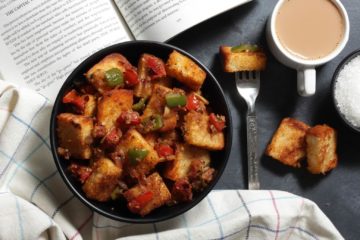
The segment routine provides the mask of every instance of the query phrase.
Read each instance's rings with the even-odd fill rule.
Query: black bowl
[[[345,66],[347,64],[352,60],[358,56],[360,55],[360,49],[351,53],[342,60],[342,61],[337,68],[333,76],[332,83],[332,97],[335,108],[338,114],[345,124],[354,131],[360,133],[360,127],[357,127],[352,124],[349,120],[347,120],[343,113],[341,111],[339,107],[335,96],[335,92],[337,80],[338,76]]]
[[[116,220],[133,223],[151,223],[165,220],[180,215],[198,204],[213,188],[222,174],[228,160],[231,148],[232,138],[232,124],[230,112],[225,96],[219,84],[215,78],[207,68],[192,56],[188,53],[176,47],[162,43],[147,41],[131,41],[114,45],[106,48],[95,53],[82,62],[70,75],[66,80],[60,90],[56,99],[51,116],[50,131],[50,136],[52,152],[56,165],[63,179],[72,192],[86,205],[97,212],[105,216]],[[57,123],[56,122],[56,116],[65,110],[61,100],[64,94],[74,86],[74,81],[85,81],[84,74],[88,69],[110,53],[118,52],[124,55],[135,67],[139,58],[142,53],[149,53],[166,60],[171,51],[175,50],[187,56],[193,60],[206,71],[207,77],[202,87],[203,96],[208,99],[214,112],[224,115],[227,121],[227,126],[225,129],[225,147],[223,151],[211,152],[212,166],[216,171],[216,175],[213,180],[206,189],[201,192],[194,194],[192,202],[178,204],[173,206],[164,206],[153,211],[148,215],[141,217],[130,212],[127,208],[125,202],[119,202],[111,201],[103,203],[88,199],[85,195],[81,188],[81,184],[66,170],[70,162],[65,160],[59,156],[56,150],[58,145],[56,134]]]

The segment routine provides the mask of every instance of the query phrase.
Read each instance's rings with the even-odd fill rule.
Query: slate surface
[[[344,5],[348,12],[351,24],[350,39],[344,51],[336,59],[317,69],[317,91],[315,96],[304,98],[297,95],[296,88],[296,72],[280,64],[268,53],[269,62],[266,70],[262,75],[260,92],[256,105],[258,120],[260,167],[261,189],[272,189],[288,191],[310,199],[317,203],[346,239],[360,239],[360,133],[356,133],[347,127],[338,116],[333,105],[331,93],[331,83],[334,72],[339,63],[350,53],[360,48],[360,2],[352,0],[342,0]],[[253,2],[243,5],[209,20],[179,35],[168,42],[191,53],[206,65],[216,76],[226,94],[232,114],[234,128],[233,145],[228,165],[216,188],[221,189],[245,189],[247,185],[247,177],[245,120],[246,106],[236,92],[233,75],[223,73],[220,67],[220,62],[218,54],[218,47],[223,44],[234,45],[245,42],[258,43],[267,50],[265,35],[265,27],[267,19],[277,0],[254,0]],[[293,169],[282,165],[267,157],[263,154],[266,147],[282,118],[287,116],[294,117],[311,125],[326,123],[338,130],[338,143],[339,165],[335,170],[325,176],[313,176],[304,169]]]

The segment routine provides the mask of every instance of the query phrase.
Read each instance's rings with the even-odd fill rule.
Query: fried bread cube
[[[155,147],[155,146],[157,142],[158,137],[159,137],[157,132],[151,132],[147,133],[143,135],[142,135],[145,140],[153,147]]]
[[[170,86],[170,79],[166,75],[165,65],[162,59],[156,57],[150,54],[143,54],[140,58],[138,64],[138,77],[140,81],[134,88],[134,95],[138,97],[146,98],[152,96],[153,87],[155,83],[166,86]]]
[[[164,64],[163,60],[153,55],[145,53],[140,57],[138,65],[139,79],[145,79],[149,78],[150,80],[154,80],[162,78],[165,78],[166,76],[165,64]]]
[[[194,61],[180,53],[174,50],[169,56],[166,65],[166,70],[168,75],[176,79],[190,88],[196,91],[200,89],[202,85],[206,78],[206,74],[204,70],[199,67]]]
[[[159,157],[157,153],[154,149],[144,138],[137,130],[133,129],[129,129],[123,137],[118,147],[122,151],[128,156],[129,154],[129,150],[134,149],[138,149],[142,150],[147,151],[147,155],[140,161],[136,163],[131,163],[128,158],[127,160],[128,171],[131,176],[136,178],[144,176],[150,172],[160,161]]]
[[[192,162],[197,161],[201,161],[204,168],[210,166],[210,155],[208,151],[203,149],[186,144],[178,144],[176,149],[175,158],[174,160],[168,163],[164,172],[164,176],[169,179],[175,181],[183,178],[187,178]]]
[[[158,130],[161,132],[166,132],[174,130],[177,126],[177,121],[178,123],[179,117],[178,112],[172,109],[166,108],[165,107],[165,111],[163,117],[163,126]],[[167,110],[169,111],[166,111]]]
[[[145,79],[140,79],[140,81],[134,88],[134,94],[136,97],[143,98],[147,98],[151,97],[154,89],[154,86],[157,84],[166,87],[170,88],[172,84],[172,82],[170,78],[166,77],[162,78],[161,78],[154,80],[150,80],[149,78]]]
[[[92,168],[92,172],[85,182],[82,188],[88,198],[103,202],[111,199],[111,194],[117,185],[119,179],[122,173],[122,169],[117,166],[108,158],[102,157],[94,162]]]
[[[261,51],[251,52],[233,52],[231,51],[231,47],[227,46],[220,46],[220,55],[222,59],[223,67],[224,71],[227,72],[249,71],[253,71],[264,70],[266,66],[266,63],[267,59],[265,53]]]
[[[85,100],[85,104],[84,111],[83,115],[91,117],[94,116],[94,115],[96,111],[96,99],[93,95],[89,94],[86,94],[81,97]]]
[[[98,124],[103,125],[106,129],[107,132],[115,126],[115,122],[122,112],[128,111],[132,109],[133,101],[133,93],[131,90],[121,89],[113,89],[115,90],[108,91],[104,93],[103,97],[98,100],[98,104],[97,115]]]
[[[156,171],[148,177],[142,183],[135,186],[124,193],[124,196],[128,202],[128,207],[131,212],[145,216],[153,210],[162,206],[171,200],[171,195],[168,189],[160,175]]]
[[[156,114],[162,115],[166,104],[165,97],[167,94],[172,92],[172,89],[169,88],[155,83],[154,87],[153,92],[150,99],[149,100],[147,105],[143,112],[142,116],[140,117],[143,119]]]
[[[166,107],[166,103],[165,96],[169,93],[173,93],[173,92],[185,94],[182,90],[178,89],[171,89],[161,85],[157,84],[155,84],[153,91],[153,93],[145,109],[144,110],[142,117],[141,115],[142,120],[151,116],[155,115],[159,115],[163,116],[162,121],[163,119],[163,127],[159,129],[159,131],[164,132],[172,130],[176,128],[178,119],[178,115],[177,111],[167,108]],[[165,111],[165,109],[167,110],[169,111]]]
[[[211,150],[222,150],[224,147],[224,136],[223,132],[210,132],[209,115],[206,113],[202,113],[194,111],[191,111],[185,115],[184,120],[183,131],[185,142],[194,146]]]
[[[135,69],[126,58],[122,55],[118,53],[115,53],[108,55],[99,62],[92,67],[85,75],[89,82],[101,93],[113,89],[114,87],[108,85],[105,75],[105,72],[113,68],[118,69],[123,73],[128,69]]]
[[[280,124],[266,150],[266,154],[271,157],[281,162],[286,165],[294,167],[300,167],[300,160],[306,156],[305,136],[309,126],[302,122],[295,119],[289,118],[284,118]]]
[[[91,133],[93,128],[93,122],[92,118],[80,115],[77,115],[69,113],[62,113],[57,116],[57,131],[59,143],[59,147],[65,149],[69,152],[71,157],[81,159],[90,159],[92,155],[92,151],[90,145],[92,141]]]
[[[306,138],[307,161],[308,169],[311,173],[316,174],[324,173],[331,170],[337,166],[338,158],[336,152],[336,146],[337,148],[336,139],[336,133],[334,129],[324,124],[325,125],[318,125],[311,128],[307,131]]]

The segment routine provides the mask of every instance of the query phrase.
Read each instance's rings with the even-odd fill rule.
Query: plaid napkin
[[[135,239],[169,239],[344,239],[315,203],[301,197],[286,192],[275,191],[217,190],[211,192],[204,200],[191,210],[180,216],[160,223],[135,225],[111,220],[93,212],[83,205],[67,188],[58,173],[51,155],[49,140],[49,119],[51,111],[51,105],[46,98],[32,91],[10,85],[0,80],[0,239]]]

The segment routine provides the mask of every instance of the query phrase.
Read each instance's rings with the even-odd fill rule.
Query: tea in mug
[[[324,58],[337,48],[344,36],[345,28],[344,18],[335,4],[330,0],[288,0],[283,3],[278,12],[275,23],[276,34],[282,46],[290,53],[302,59],[309,60],[314,60]]]

